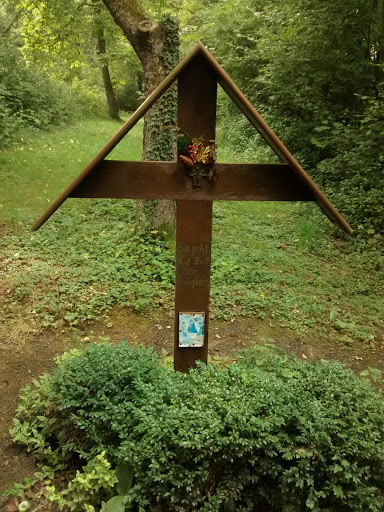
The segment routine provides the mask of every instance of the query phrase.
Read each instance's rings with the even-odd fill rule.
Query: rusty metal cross
[[[326,215],[342,229],[350,234],[351,229],[344,219],[300,166],[291,154],[241,92],[202,43],[198,43],[128,120],[109,142],[34,224],[32,229],[37,230],[68,197],[151,199],[172,199],[177,201],[176,246],[175,334],[174,351],[174,369],[180,371],[187,371],[199,360],[207,363],[212,225],[212,205],[214,200],[289,201],[316,201]],[[221,86],[280,158],[281,164],[232,164],[216,163],[219,178],[211,182],[205,181],[199,190],[194,187],[181,162],[136,162],[103,160],[176,79],[178,82],[178,128],[189,136],[209,140],[215,140],[217,83]],[[202,312],[205,318],[204,341],[202,346],[185,348],[179,346],[179,315],[184,312]]]

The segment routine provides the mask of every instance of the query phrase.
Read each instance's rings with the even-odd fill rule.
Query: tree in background
[[[87,65],[87,75],[92,74],[93,41],[95,41],[107,99],[110,117],[118,118],[117,102],[114,93],[109,66],[112,55],[122,69],[126,69],[124,61],[127,44],[123,42],[123,34],[129,42],[141,63],[144,93],[147,97],[179,61],[179,47],[178,22],[170,16],[160,16],[161,8],[156,10],[156,2],[151,2],[150,9],[137,0],[105,0],[104,4],[112,15],[112,19],[99,0],[86,1],[82,0],[22,0],[20,6],[30,14],[24,25],[23,32],[27,43],[24,48],[25,53],[41,60],[45,55],[45,66],[58,69],[57,62],[51,63],[56,59],[66,62],[63,71],[66,77],[72,80],[82,74],[81,69]],[[173,86],[145,116],[144,129],[143,156],[144,160],[173,160],[175,156],[176,126],[176,90]],[[151,228],[156,229],[174,225],[175,212],[173,201],[152,201],[144,203],[144,209]],[[143,210],[141,202],[138,211]],[[155,22],[155,16],[161,20]],[[121,76],[121,70],[115,74]],[[137,77],[137,66],[134,71]]]
[[[281,2],[265,0],[219,0],[208,5],[201,4],[190,17],[189,33],[197,31],[278,134],[340,207],[356,227],[369,234],[382,230],[384,214],[379,197],[384,184],[384,137],[380,112],[384,111],[383,104],[383,25],[383,0],[347,0],[341,3],[330,0],[288,0]],[[222,103],[220,116],[225,127],[226,142],[246,153],[263,157],[262,143],[245,121],[237,121],[235,130],[234,116],[241,118],[232,105]]]
[[[92,115],[97,99],[93,93],[88,91],[79,92],[72,89],[69,84],[54,80],[45,70],[31,62],[27,62],[21,53],[22,41],[19,30],[21,19],[20,11],[13,9],[8,5],[2,5],[0,9],[0,67],[1,71],[0,102],[0,146],[6,146],[20,138],[20,131],[25,129],[39,130],[46,129],[72,122],[85,115]]]
[[[148,96],[155,89],[179,61],[179,45],[178,22],[170,16],[163,17],[159,22],[154,20],[154,12],[145,9],[144,3],[137,0],[103,0],[115,21],[133,47],[142,65],[145,95]],[[177,106],[176,87],[171,87],[145,116],[144,122],[143,155],[143,160],[171,160],[175,159],[176,143]],[[138,219],[143,208],[151,229],[173,229],[175,221],[174,201],[160,201],[148,201],[138,204],[136,219]]]
[[[106,41],[103,16],[101,5],[97,2],[95,2],[94,23],[94,32],[96,40],[96,49],[99,59],[108,108],[109,116],[113,119],[120,120],[118,107],[112,82],[109,69],[108,58],[106,47]]]
[[[197,21],[204,24],[195,27],[223,64],[247,95],[280,131],[286,141],[294,151],[306,152],[308,136],[327,117],[348,121],[353,113],[361,111],[361,103],[355,94],[373,95],[376,85],[375,65],[378,61],[378,26],[376,10],[376,0],[349,0],[345,2],[334,2],[330,0],[306,0],[278,2],[267,0],[219,0],[204,8]],[[311,158],[311,152],[306,157]]]
[[[183,50],[202,38],[207,45],[287,145],[340,206],[345,206],[344,213],[367,233],[377,232],[383,223],[377,203],[377,192],[382,185],[384,154],[380,112],[383,108],[384,56],[384,0],[347,0],[340,2],[328,0],[192,0],[39,0],[22,0],[20,6],[30,15],[23,19],[22,31],[25,37],[24,54],[43,65],[52,76],[76,85],[85,81],[87,85],[97,83],[96,62],[100,62],[106,84],[110,75],[117,87],[119,103],[134,109],[138,79],[145,95],[149,95],[178,61],[178,24],[171,16],[164,16],[164,12],[181,15]],[[176,116],[176,91],[173,87],[145,117],[143,158],[153,160],[174,159]],[[222,142],[236,148],[243,157],[262,160],[271,158],[253,129],[231,102],[225,103],[219,94],[219,119],[222,125]],[[173,222],[174,210],[172,203],[151,202],[144,205],[152,230]],[[20,23],[17,13],[6,22],[11,27]],[[96,35],[99,59],[95,53]]]
[[[378,63],[380,67],[379,76],[380,81],[384,83],[384,0],[377,0],[378,25],[379,26],[378,49]]]
[[[77,0],[49,0],[45,2],[38,0],[24,0],[18,4],[23,20],[21,31],[24,39],[23,52],[29,58],[40,64],[57,79],[72,82],[85,79],[89,88],[98,88],[99,79],[95,73],[94,69],[100,69],[110,118],[119,119],[119,115],[113,81],[111,77],[110,66],[114,60],[121,60],[127,52],[122,42],[122,34],[111,20],[101,0],[93,0],[89,2]]]

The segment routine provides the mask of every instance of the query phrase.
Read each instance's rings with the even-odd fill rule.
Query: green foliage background
[[[212,2],[200,2],[194,13],[186,19],[186,41],[194,40],[196,29],[208,46],[282,140],[350,221],[354,229],[368,237],[383,230],[383,208],[380,196],[384,188],[383,73],[384,57],[378,53],[380,30],[376,0],[350,0],[343,2],[305,0],[280,2],[265,0],[220,0]],[[270,160],[271,156],[258,136],[232,104],[221,100],[219,114],[226,135],[225,142],[241,150],[246,159]]]
[[[380,24],[377,0],[348,0],[344,2],[308,0],[277,2],[270,0],[194,0],[193,4],[180,0],[161,2],[142,2],[150,18],[162,20],[165,15],[178,15],[181,21],[181,41],[184,51],[201,37],[215,55],[284,142],[345,215],[358,233],[368,238],[382,231],[384,223],[381,196],[384,184],[383,84],[384,80],[383,61],[379,46],[383,28]],[[95,22],[102,23],[107,36],[108,60],[120,108],[132,109],[137,106],[142,84],[140,65],[131,47],[102,4],[90,4],[76,0],[51,2],[6,0],[4,7],[3,37],[7,39],[0,56],[5,77],[0,93],[2,97],[1,116],[3,143],[15,139],[18,129],[27,125],[39,129],[69,121],[83,109],[78,94],[71,93],[68,84],[99,95],[102,89],[94,37]],[[224,134],[223,143],[234,148],[246,161],[271,160],[275,158],[232,104],[219,96],[219,119]],[[12,29],[7,29],[16,15],[17,20]],[[56,83],[58,79],[66,81],[66,86]]]
[[[69,85],[52,79],[43,71],[34,66],[29,66],[22,57],[20,50],[14,42],[0,36],[0,70],[2,78],[0,86],[0,146],[6,146],[13,141],[20,140],[20,133],[27,128],[31,130],[44,130],[73,122],[79,118],[100,113],[98,96],[74,90]]]
[[[251,351],[226,368],[202,367],[186,375],[171,373],[150,350],[123,346],[90,346],[86,352],[74,352],[61,359],[53,376],[44,376],[23,391],[13,429],[14,440],[27,446],[41,462],[66,471],[74,462],[79,472],[63,495],[52,488],[51,499],[76,510],[89,509],[111,496],[116,478],[113,467],[122,460],[134,468],[136,479],[128,500],[154,510],[252,511],[255,506],[288,512],[309,510],[382,511],[384,475],[383,403],[379,394],[334,363],[307,365],[269,351]],[[213,315],[222,318],[251,314],[302,332],[311,328],[336,333],[340,343],[375,342],[382,325],[380,277],[384,267],[377,248],[382,242],[384,169],[383,61],[377,50],[380,33],[375,1],[285,0],[198,0],[150,3],[151,17],[160,18],[166,11],[181,16],[181,42],[184,50],[201,37],[288,147],[323,188],[363,239],[345,246],[341,261],[329,266],[342,253],[332,242],[321,242],[331,233],[306,206],[284,210],[262,205],[220,205],[215,208],[215,228],[220,235],[213,246]],[[173,242],[161,232],[133,233],[133,204],[91,202],[58,215],[45,231],[32,236],[25,227],[45,200],[52,166],[61,170],[53,186],[64,185],[68,177],[63,168],[74,172],[97,150],[95,124],[79,123],[77,138],[73,127],[39,143],[30,134],[101,114],[99,63],[95,57],[92,6],[86,2],[8,1],[0,9],[4,15],[0,28],[0,145],[20,143],[0,157],[7,165],[3,183],[4,191],[16,190],[17,198],[5,193],[1,205],[13,204],[6,218],[16,229],[11,236],[3,238],[2,245],[13,273],[4,314],[12,316],[19,307],[47,326],[64,321],[73,327],[101,315],[117,304],[141,311],[171,302],[174,281]],[[273,161],[277,159],[222,93],[218,103],[220,159],[242,161]],[[139,102],[142,76],[133,51],[104,10],[100,17],[108,30],[108,58],[120,106],[132,110]],[[139,132],[134,132],[133,157],[140,158]],[[20,172],[20,161],[27,164],[28,174]],[[262,217],[265,229],[261,236],[258,225]],[[239,231],[248,247],[239,246]],[[51,474],[51,468],[44,466],[43,477]],[[122,158],[128,158],[123,149],[116,150]]]
[[[79,172],[120,125],[116,122],[97,119],[78,123],[42,137],[34,137],[3,152],[0,158],[4,173],[0,202],[2,215],[10,230],[0,240],[0,249],[7,262],[3,276],[7,293],[3,297],[4,322],[23,315],[41,325],[59,327],[67,325],[82,329],[86,320],[102,319],[114,308],[127,308],[146,315],[159,307],[171,312],[174,296],[174,239],[159,231],[135,231],[135,210],[133,201],[107,200],[70,200],[36,233],[30,233],[30,226],[45,207]],[[211,317],[229,319],[239,315],[258,317],[269,329],[289,328],[299,335],[330,339],[348,346],[354,342],[379,343],[383,324],[383,304],[381,299],[384,264],[378,245],[380,239],[376,233],[366,238],[332,239],[336,231],[314,204],[305,205],[253,202],[218,202],[214,204]],[[110,158],[132,160],[141,158],[142,123],[114,151]],[[240,157],[219,143],[218,159],[229,161]],[[227,134],[218,129],[218,141]]]

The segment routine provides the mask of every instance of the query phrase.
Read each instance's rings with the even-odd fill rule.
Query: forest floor
[[[0,154],[4,185],[0,195],[1,228],[0,257],[0,415],[2,419],[0,433],[0,492],[35,471],[32,459],[22,450],[13,445],[8,432],[17,403],[17,395],[20,389],[34,378],[53,367],[55,356],[70,348],[92,343],[128,341],[153,346],[164,358],[173,352],[174,240],[163,233],[135,234],[133,228],[134,206],[132,201],[70,200],[38,233],[32,234],[29,229],[32,222],[118,128],[118,123],[102,120],[94,120],[42,136],[26,139]],[[366,370],[376,381],[384,370],[383,307],[384,258],[374,239],[366,241],[338,235],[314,205],[263,203],[221,203],[215,205],[212,256],[212,295],[209,354],[213,358],[231,357],[238,349],[257,344],[272,343],[309,361],[319,359],[336,359],[359,374]],[[139,125],[110,158],[140,159],[141,129]]]

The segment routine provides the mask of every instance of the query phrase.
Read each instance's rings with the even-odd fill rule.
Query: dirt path
[[[75,332],[69,330],[40,332],[32,329],[24,331],[23,341],[16,340],[12,330],[4,331],[0,337],[0,416],[1,420],[0,433],[0,492],[33,473],[34,467],[32,459],[23,450],[12,444],[8,431],[12,423],[19,390],[34,378],[52,368],[54,356],[72,347],[94,342],[108,341],[114,343],[122,340],[152,346],[159,352],[172,354],[173,340],[173,319],[161,312],[150,317],[139,316],[115,309],[109,316],[102,321],[89,324],[84,328]],[[273,339],[276,344],[304,359],[310,360],[323,359],[337,359],[358,373],[369,366],[384,370],[383,346],[372,347],[359,344],[349,348],[336,346],[326,341],[308,338],[300,340],[289,332],[270,327],[267,321],[262,321],[252,318],[236,318],[231,321],[211,321],[210,326],[210,347],[209,352],[211,356],[229,356],[239,349],[255,344],[262,344],[264,339]]]

